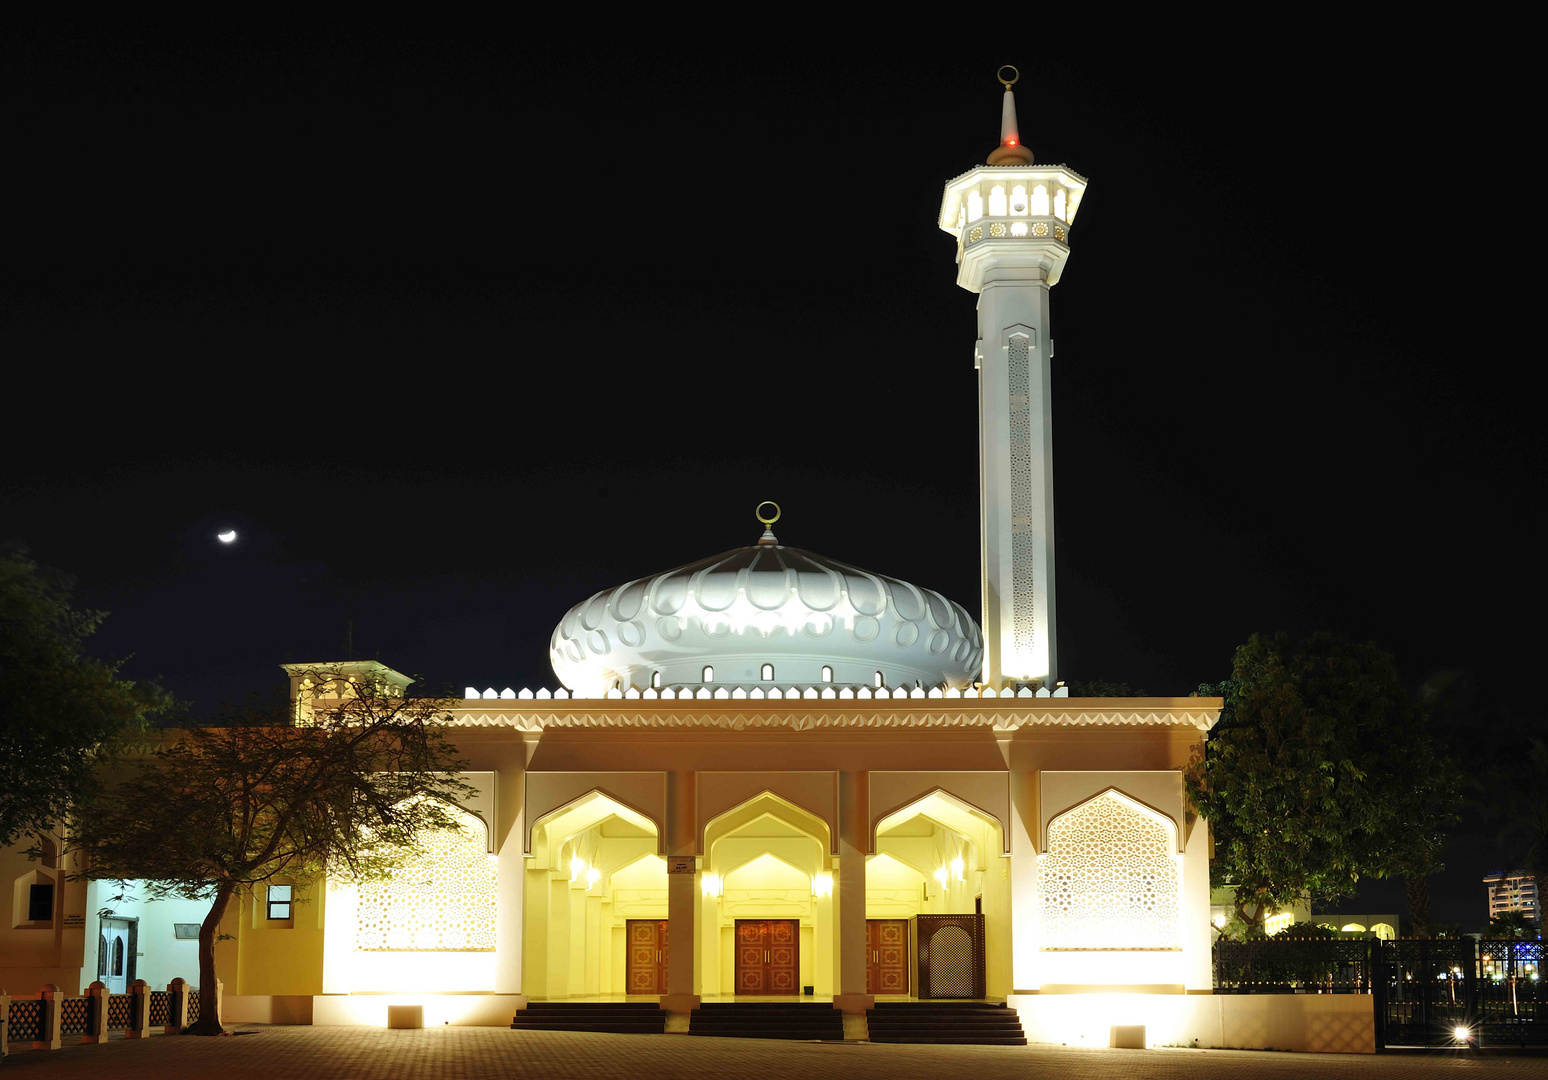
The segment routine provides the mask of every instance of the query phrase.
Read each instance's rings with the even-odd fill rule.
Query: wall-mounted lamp
[[[958,856],[951,859],[950,868],[956,881],[964,881],[964,865],[962,857]]]
[[[723,893],[723,881],[719,874],[713,873],[704,873],[701,879],[701,892],[706,897],[720,897]]]
[[[933,876],[943,888],[948,884],[948,870],[943,866],[935,871]]]
[[[833,878],[831,873],[822,872],[814,875],[811,880],[811,892],[814,897],[828,896],[832,894],[833,888]]]
[[[587,867],[586,861],[578,855],[574,855],[570,861],[570,881],[574,883],[586,871]]]
[[[593,888],[601,877],[601,872],[593,867],[588,867],[586,871],[586,879],[588,891]]]

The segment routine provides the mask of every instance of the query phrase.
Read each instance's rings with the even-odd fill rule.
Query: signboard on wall
[[[669,874],[692,874],[696,872],[696,856],[674,856],[667,859]]]

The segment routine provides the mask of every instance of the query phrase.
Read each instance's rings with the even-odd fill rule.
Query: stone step
[[[926,1044],[999,1045],[1027,1045],[1029,1041],[1022,1035],[984,1035],[980,1036],[968,1035],[959,1036],[944,1034],[923,1033],[889,1035],[881,1035],[871,1032],[871,1042]]]
[[[1016,1010],[990,1003],[921,1004],[917,1003],[880,1003],[866,1013],[871,1042],[1000,1045],[1026,1045],[1027,1041]]]
[[[844,1037],[842,1013],[827,1003],[749,1002],[745,1003],[711,1003],[703,1005],[691,1014],[689,1034],[703,1036],[797,1040],[826,1040],[841,1041]]]
[[[590,1021],[565,1022],[561,1021],[539,1021],[537,1022],[516,1022],[509,1026],[513,1030],[579,1031],[590,1032],[621,1033],[662,1033],[665,1025],[658,1023]]]
[[[513,1016],[511,1028],[518,1030],[558,1030],[627,1033],[664,1033],[668,1013],[655,1003],[591,1002],[533,1002]]]

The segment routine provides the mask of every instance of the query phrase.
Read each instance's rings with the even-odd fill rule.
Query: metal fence
[[[1377,1045],[1454,1045],[1465,1040],[1482,1045],[1548,1045],[1548,990],[1543,983],[1543,941],[1451,939],[1299,939],[1280,937],[1242,942],[1220,941],[1215,946],[1215,992],[1223,994],[1372,994]]]

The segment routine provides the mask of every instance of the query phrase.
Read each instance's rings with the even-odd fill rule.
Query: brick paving
[[[225,1080],[273,1080],[277,1077],[325,1077],[329,1080],[463,1080],[708,1078],[734,1080],[753,1075],[800,1080],[894,1080],[914,1076],[970,1077],[980,1080],[1079,1077],[1094,1080],[1147,1080],[1151,1078],[1386,1078],[1406,1080],[1473,1074],[1548,1078],[1548,1056],[1489,1051],[1397,1052],[1379,1055],[1320,1055],[1239,1051],[1078,1049],[1044,1045],[1021,1047],[928,1046],[787,1042],[658,1035],[621,1035],[463,1027],[396,1031],[373,1028],[239,1025],[229,1038],[167,1037],[70,1046],[54,1052],[16,1051],[0,1065],[3,1076],[29,1080],[166,1080],[191,1077]]]

